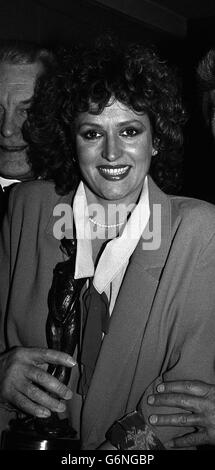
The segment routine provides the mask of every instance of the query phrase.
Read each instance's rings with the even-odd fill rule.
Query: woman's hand
[[[164,445],[169,448],[190,447],[201,445],[215,445],[215,385],[205,383],[198,381],[185,381],[166,382],[157,386],[157,393],[148,397],[148,403],[154,406],[162,406],[183,408],[187,413],[162,414],[150,415],[149,420],[150,424],[158,426],[191,426],[197,428],[197,431],[173,439]]]
[[[51,411],[60,412],[65,411],[65,405],[62,400],[71,399],[72,393],[70,389],[59,381],[53,376],[46,372],[48,364],[57,364],[69,367],[73,367],[76,363],[71,356],[59,351],[44,348],[28,348],[16,347],[7,352],[0,355],[0,401],[8,403],[22,412],[38,417],[50,417]]]

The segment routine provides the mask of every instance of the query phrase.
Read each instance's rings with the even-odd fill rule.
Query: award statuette
[[[76,347],[79,343],[80,331],[80,304],[79,299],[81,290],[86,280],[87,279],[74,279],[76,251],[76,240],[72,240],[64,238],[61,242],[61,249],[69,258],[65,261],[57,264],[54,270],[52,285],[48,295],[48,303],[49,311],[46,326],[46,332],[48,348],[58,350],[73,355]],[[52,413],[50,417],[46,418],[37,418],[30,416],[15,419],[10,422],[9,429],[3,432],[1,449],[20,450],[47,450],[76,449],[80,448],[80,442],[76,437],[76,432],[70,425],[67,419],[60,419],[57,413]],[[49,365],[47,372],[55,376],[58,380],[66,385],[68,384],[71,372],[70,368],[59,365]]]

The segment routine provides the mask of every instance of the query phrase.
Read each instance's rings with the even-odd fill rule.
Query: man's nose
[[[14,116],[8,113],[4,113],[6,114],[2,117],[1,124],[1,134],[6,138],[10,137],[14,134],[17,133],[17,126],[14,119]]]
[[[120,137],[112,135],[110,136],[106,136],[106,137],[104,141],[102,154],[103,158],[104,158],[109,161],[114,161],[121,157],[121,147],[120,143],[119,138]]]

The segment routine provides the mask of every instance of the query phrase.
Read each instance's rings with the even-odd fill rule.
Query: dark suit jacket
[[[109,333],[104,339],[96,368],[84,407],[82,424],[83,448],[94,449],[104,440],[106,431],[113,422],[138,407],[146,417],[156,411],[147,405],[147,396],[161,380],[196,379],[214,383],[215,341],[215,209],[212,205],[194,199],[166,196],[149,178],[149,194],[151,213],[149,224],[151,229],[153,220],[153,205],[157,204],[161,209],[161,245],[152,250],[144,248],[142,238],[131,258],[112,314]],[[0,249],[0,277],[1,347],[2,351],[15,345],[38,346],[46,346],[45,327],[47,312],[47,294],[52,281],[53,268],[62,258],[58,240],[53,235],[53,226],[57,219],[53,215],[53,208],[59,203],[71,203],[72,194],[62,197],[57,196],[51,183],[39,181],[31,183],[25,183],[13,189],[10,204],[9,223],[5,223]],[[158,428],[158,435],[163,442],[168,438],[187,432],[188,428]],[[8,416],[2,412],[2,428]],[[6,323],[7,338],[4,334],[4,320]]]
[[[4,189],[6,190],[4,192],[0,184],[0,229],[1,227],[4,215],[7,209],[9,196],[10,188],[11,190],[10,186]]]

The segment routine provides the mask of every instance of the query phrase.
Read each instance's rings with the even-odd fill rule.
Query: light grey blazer
[[[161,245],[153,250],[143,250],[141,239],[129,263],[112,315],[109,333],[104,339],[90,388],[84,405],[82,424],[83,449],[95,449],[105,438],[105,433],[113,422],[138,407],[146,417],[157,410],[147,404],[147,397],[161,380],[197,379],[215,383],[214,369],[215,359],[215,206],[194,199],[166,196],[149,177],[149,194],[151,213],[153,215],[153,204],[161,204]],[[0,307],[1,323],[0,338],[2,351],[13,346],[46,346],[45,325],[48,311],[47,304],[47,294],[51,284],[54,265],[63,259],[59,246],[60,242],[53,237],[53,225],[56,220],[53,216],[53,209],[58,202],[71,203],[72,194],[62,197],[57,195],[51,182],[35,181],[16,186],[12,191],[8,218],[5,222],[0,245]],[[156,430],[162,441],[186,432],[187,428],[165,428]],[[10,415],[3,409],[0,413],[0,424],[3,429]]]

